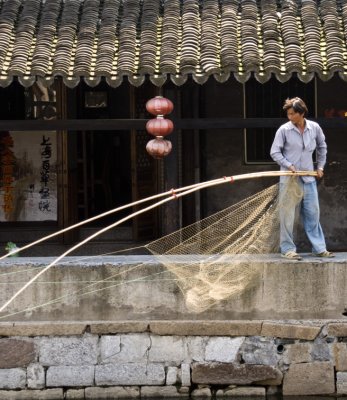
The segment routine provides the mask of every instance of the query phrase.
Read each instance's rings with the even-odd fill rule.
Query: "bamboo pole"
[[[202,189],[230,182],[234,182],[240,180],[259,178],[264,177],[287,176],[317,176],[317,172],[313,171],[298,171],[294,172],[288,171],[268,171],[266,172],[252,173],[232,176],[220,178],[198,184],[188,186],[189,189],[184,190],[184,188],[169,191],[164,194],[153,196],[158,197],[170,194],[170,196],[138,211],[133,213],[98,231],[72,247],[58,257],[32,278],[20,289],[0,308],[0,312],[7,308],[14,300],[38,278],[49,269],[56,264],[63,258],[75,250],[101,234],[117,226],[126,221],[172,200],[175,200],[186,195]],[[146,199],[139,201],[142,202],[146,200]]]
[[[53,233],[38,239],[37,240],[19,248],[16,248],[13,253],[18,253],[40,243],[59,235],[76,228],[109,215],[128,208],[162,197],[170,195],[173,191],[176,192],[180,192],[198,186],[202,183],[198,183],[177,189],[172,189],[168,191],[145,198],[116,208],[112,209],[93,217],[75,224]],[[9,252],[0,257],[0,261],[8,257],[12,254],[11,252]],[[219,178],[214,180],[217,181],[221,179]]]

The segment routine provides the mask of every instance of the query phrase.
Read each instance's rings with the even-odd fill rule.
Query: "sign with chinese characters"
[[[2,131],[0,134],[0,221],[6,222],[27,221],[57,221],[57,139],[55,131],[33,132],[29,131],[23,132],[17,132],[13,131],[7,132]]]

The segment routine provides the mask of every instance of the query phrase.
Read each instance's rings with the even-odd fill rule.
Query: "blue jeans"
[[[303,194],[301,199],[297,205],[299,207],[301,219],[302,220],[305,232],[312,246],[312,253],[320,253],[326,250],[326,245],[324,235],[319,221],[320,217],[320,213],[318,196],[317,185],[315,181],[314,182],[304,183],[299,178],[298,182],[303,191]],[[283,254],[289,251],[296,251],[296,246],[293,239],[293,232],[295,217],[296,205],[293,206],[284,199],[283,203],[280,207],[280,249]],[[286,184],[280,183],[280,192],[284,190],[284,185]]]

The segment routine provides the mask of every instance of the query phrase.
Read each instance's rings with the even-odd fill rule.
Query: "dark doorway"
[[[129,132],[122,132],[85,131],[77,133],[76,143],[77,147],[77,198],[78,220],[80,221],[97,215],[106,211],[131,202],[130,136]],[[121,214],[117,214],[117,218],[121,218]]]

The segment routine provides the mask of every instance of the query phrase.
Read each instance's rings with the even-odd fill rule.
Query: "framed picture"
[[[56,131],[43,131],[43,132],[31,131],[21,132],[13,131],[0,133],[0,222],[36,221],[57,221],[57,136]]]

